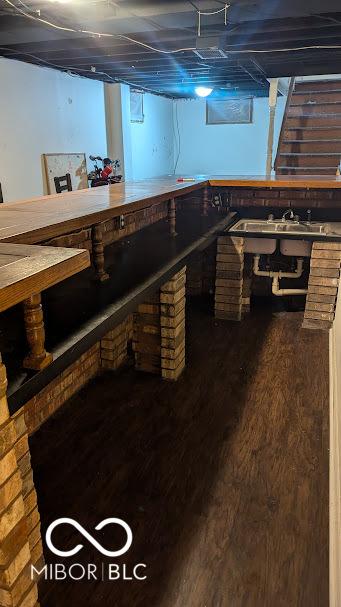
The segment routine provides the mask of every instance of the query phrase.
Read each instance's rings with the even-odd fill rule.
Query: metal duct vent
[[[223,49],[223,45],[222,40],[220,36],[212,36],[206,37],[198,36],[196,42],[196,49],[194,52],[197,56],[204,60],[213,59],[218,59],[227,58],[227,53]]]

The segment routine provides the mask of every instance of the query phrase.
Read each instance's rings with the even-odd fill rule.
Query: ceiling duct
[[[196,40],[196,50],[193,51],[197,56],[204,60],[215,59],[227,59],[227,53],[223,49],[222,38],[219,36],[198,36]]]

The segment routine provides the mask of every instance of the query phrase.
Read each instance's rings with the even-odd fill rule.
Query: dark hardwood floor
[[[187,352],[188,366],[182,378],[174,385],[127,368],[116,374],[107,374],[95,380],[67,404],[31,438],[32,459],[43,529],[57,517],[72,516],[109,549],[123,541],[118,532],[93,532],[94,527],[104,518],[118,515],[130,524],[135,538],[130,551],[116,562],[128,564],[146,563],[148,579],[144,582],[40,582],[40,607],[328,607],[328,335],[300,329],[302,313],[272,313],[257,309],[241,324],[218,322],[196,305],[189,314]],[[56,542],[65,549],[74,547],[82,538],[70,526],[63,526],[56,535]],[[84,540],[84,549],[70,561],[98,563],[108,560],[101,556]],[[54,556],[45,549],[47,563],[68,561]]]

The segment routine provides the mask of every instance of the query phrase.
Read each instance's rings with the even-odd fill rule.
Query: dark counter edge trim
[[[269,232],[270,233],[249,232],[237,230],[233,230],[233,224],[231,229],[227,231],[222,231],[218,236],[226,236],[248,238],[261,238],[280,240],[301,240],[313,242],[341,242],[341,236],[321,236],[311,235],[307,234],[303,236],[302,234],[287,233],[277,234]]]
[[[136,306],[168,280],[185,265],[191,255],[197,251],[203,250],[213,243],[219,233],[231,224],[235,214],[231,213],[213,227],[203,236],[190,245],[172,261],[167,264],[152,276],[123,298],[110,305],[102,312],[89,321],[60,345],[53,353],[55,358],[51,365],[31,378],[12,393],[8,393],[8,402],[10,414],[14,414],[31,399],[43,389],[83,354],[99,341],[107,333],[126,318],[130,314],[136,310]]]

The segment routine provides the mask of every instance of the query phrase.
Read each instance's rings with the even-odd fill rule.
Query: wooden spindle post
[[[41,302],[41,293],[30,296],[31,297],[24,301],[24,317],[27,340],[30,348],[29,354],[24,360],[23,366],[28,369],[40,371],[50,365],[53,359],[52,354],[47,353],[45,349],[45,333],[42,307]]]
[[[96,272],[96,277],[101,283],[109,279],[109,275],[105,271],[105,262],[104,249],[102,228],[102,224],[98,224],[93,227],[92,232],[93,256],[93,261]]]
[[[202,215],[206,216],[208,215],[209,201],[209,191],[207,185],[204,189],[203,193],[202,208]]]
[[[9,413],[7,399],[7,377],[6,370],[5,366],[2,361],[1,354],[0,355],[0,426],[9,419]]]
[[[177,236],[176,227],[176,206],[175,199],[173,198],[169,200],[168,205],[168,219],[170,226],[170,233],[172,237],[173,237]]]

